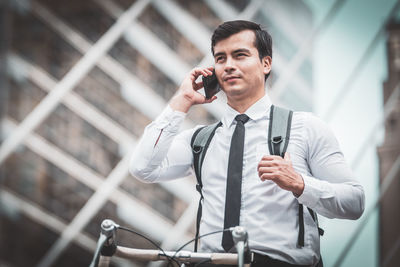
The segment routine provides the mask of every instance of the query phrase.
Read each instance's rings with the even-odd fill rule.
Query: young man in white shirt
[[[310,113],[294,112],[291,127],[290,141],[284,157],[269,155],[267,137],[271,102],[265,91],[265,83],[271,70],[272,62],[272,40],[269,34],[257,24],[247,21],[230,21],[220,25],[214,32],[212,39],[212,50],[215,61],[214,67],[206,68],[195,68],[188,74],[162,114],[147,127],[140,142],[133,155],[130,168],[131,174],[145,182],[159,182],[184,177],[193,172],[193,157],[190,138],[198,127],[178,133],[178,131],[188,111],[193,105],[211,103],[217,96],[207,99],[197,91],[203,87],[202,82],[195,82],[199,76],[210,76],[214,68],[220,86],[227,97],[226,111],[221,120],[222,125],[216,129],[203,162],[202,175],[203,208],[200,229],[201,234],[224,229],[228,169],[231,139],[237,124],[236,115],[246,114],[240,200],[240,225],[248,229],[250,249],[258,255],[252,266],[321,266],[319,237],[317,224],[311,214],[305,208],[304,215],[304,244],[298,245],[299,227],[299,204],[303,204],[318,214],[331,218],[356,219],[362,215],[364,208],[364,192],[362,186],[356,181],[341,152],[337,142],[329,127]],[[201,241],[200,251],[224,252],[221,244],[222,234],[208,237]]]

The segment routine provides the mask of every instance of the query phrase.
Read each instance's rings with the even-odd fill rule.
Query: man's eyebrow
[[[242,52],[249,53],[250,53],[250,50],[245,48],[240,48],[235,50],[231,53],[234,54]],[[214,58],[220,56],[222,56],[226,54],[225,52],[218,52],[214,54]]]
[[[234,50],[233,53],[238,53],[243,52],[250,53],[250,50],[245,48],[239,48],[241,49]]]
[[[223,52],[219,52],[214,54],[214,58],[220,56],[225,55],[225,53]]]

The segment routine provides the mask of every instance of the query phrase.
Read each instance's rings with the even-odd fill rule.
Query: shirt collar
[[[262,118],[263,117],[269,118],[270,108],[272,104],[268,95],[266,93],[264,96],[246,110],[245,115],[249,116],[250,120],[257,120]],[[227,107],[224,115],[221,120],[223,124],[229,127],[232,125],[235,118],[240,113],[238,112],[228,105],[227,106]]]

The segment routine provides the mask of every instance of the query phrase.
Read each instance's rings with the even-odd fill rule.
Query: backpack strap
[[[289,141],[293,111],[272,105],[270,109],[270,119],[268,135],[268,142],[269,150],[271,155],[278,155],[284,158],[284,153],[286,152]]]
[[[197,252],[198,240],[200,224],[202,213],[202,202],[204,198],[202,192],[202,186],[201,174],[202,166],[206,152],[217,128],[222,125],[221,121],[213,124],[199,128],[194,133],[191,140],[191,144],[193,156],[193,164],[196,177],[197,180],[196,189],[200,194],[196,223],[196,238],[194,247],[194,251]]]
[[[269,150],[271,155],[277,155],[283,157],[287,149],[290,137],[291,123],[293,115],[293,111],[272,105],[270,109],[270,118],[268,136],[268,144]],[[299,225],[298,244],[300,247],[304,247],[304,222],[303,205],[299,203]],[[315,212],[311,209],[307,208],[314,221],[318,224],[317,216]],[[318,227],[319,234],[323,236],[324,230]]]
[[[272,105],[270,109],[270,116],[268,136],[268,145],[270,154],[280,156],[283,158],[288,146],[289,141],[290,137],[291,124],[293,113],[294,112],[283,108]],[[298,246],[304,247],[304,222],[303,205],[299,203],[299,212],[298,210],[299,222]]]
[[[318,231],[320,236],[323,236],[324,235],[324,231],[323,229],[319,227],[319,224],[317,214],[316,212],[309,208],[307,208],[312,218],[316,223],[318,227]]]

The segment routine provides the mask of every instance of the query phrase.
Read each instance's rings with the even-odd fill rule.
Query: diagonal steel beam
[[[126,154],[112,171],[105,181],[101,183],[99,187],[77,214],[58,239],[50,248],[38,264],[38,267],[48,267],[53,265],[53,264],[61,254],[67,247],[71,241],[87,224],[97,213],[106,202],[106,201],[128,174],[129,158],[129,154]]]
[[[202,53],[206,55],[210,53],[209,42],[211,35],[209,31],[198,19],[194,17],[173,1],[169,0],[157,0],[152,2],[152,4],[157,10],[161,14],[179,31],[195,45]]]
[[[162,243],[162,248],[167,249],[174,249],[178,245],[182,245],[182,240],[186,239],[185,233],[187,233],[193,225],[194,220],[195,221],[198,205],[198,200],[196,196],[189,205],[179,219],[171,229],[171,230],[168,234],[164,239]]]
[[[60,101],[67,106],[67,107],[107,136],[115,142],[124,145],[136,143],[136,138],[125,129],[85,100],[77,94],[73,92],[70,92]],[[40,67],[30,63],[19,56],[15,54],[10,54],[8,58],[9,65],[11,69],[15,69],[15,74],[21,76],[21,75],[30,80],[40,88],[48,93],[52,91],[59,81],[57,80]]]
[[[239,13],[237,18],[239,19],[246,20],[253,18],[260,9],[263,4],[265,4],[265,1],[263,0],[250,0],[246,7],[243,11]]]
[[[67,224],[63,219],[59,218],[54,214],[51,214],[30,201],[29,201],[5,188],[1,188],[0,191],[0,197],[2,205],[5,205],[22,213],[32,220],[45,227],[57,233],[62,232],[65,228]],[[88,234],[83,233],[74,239],[74,242],[86,250],[93,253],[96,246],[96,242]]]
[[[99,189],[105,178],[89,168],[74,158],[48,142],[44,139],[36,134],[30,134],[24,140],[24,144],[35,153],[56,166],[75,179],[95,191]],[[110,197],[110,201],[114,203],[118,206],[124,205],[128,205],[132,211],[142,215],[140,216],[136,216],[130,221],[131,225],[155,239],[161,242],[173,226],[172,222],[166,218],[153,211],[153,209],[146,204],[136,199],[121,189],[116,189]],[[16,122],[10,119],[5,119],[3,123],[4,128],[11,132],[16,126]]]
[[[171,49],[161,40],[141,23],[137,21],[133,21],[129,29],[124,34],[124,38],[133,48],[137,50],[176,84],[180,84],[186,74],[192,68],[185,61],[180,58],[176,52]],[[111,0],[94,0],[101,8],[113,18],[116,19],[122,14],[124,10]],[[175,66],[172,69],[171,66]]]
[[[179,86],[185,76],[192,68],[186,62],[181,59],[177,53],[170,48],[154,34],[140,23],[138,22],[132,22],[131,26],[124,34],[124,38],[131,46],[137,50],[176,84]],[[121,8],[111,0],[95,0],[104,10],[106,12],[116,19],[123,13],[123,9]],[[202,105],[201,107],[205,109],[215,117],[219,119],[222,113],[223,115],[224,107],[221,102],[210,105]],[[175,66],[172,69],[171,66]]]
[[[96,63],[99,68],[121,85],[121,95],[133,106],[151,119],[155,119],[167,104],[162,97],[157,94],[150,88],[136,77],[121,64],[108,55],[105,55],[96,62]],[[71,27],[64,22],[43,6],[36,2],[32,2],[32,11],[38,18],[44,22],[72,46],[82,54],[88,53],[93,44]],[[183,127],[188,128],[193,126],[193,124],[186,121]]]
[[[365,135],[365,137],[355,155],[351,163],[352,168],[357,168],[359,163],[360,163],[362,158],[367,154],[366,152],[368,148],[371,144],[375,144],[370,140],[375,140],[377,135],[379,131],[375,130],[383,127],[385,122],[390,114],[396,106],[398,100],[400,96],[400,82],[395,87],[392,93],[388,99],[384,107],[382,119],[375,122],[374,127],[371,127],[369,133]]]
[[[91,69],[94,65],[111,47],[129,26],[132,20],[139,15],[151,0],[139,0],[128,9],[117,21],[82,58],[78,62],[63,78],[57,85],[34,109],[21,123],[14,132],[6,139],[5,139],[0,148],[0,164],[2,164],[5,160],[23,140],[26,136],[38,126],[56,107],[64,96],[74,88],[77,84]]]
[[[184,240],[185,240],[183,234],[188,231],[191,226],[193,226],[194,219],[196,218],[198,205],[198,201],[194,200],[188,207],[165,238],[161,245],[162,248],[166,250],[175,249],[183,244]],[[159,261],[160,262],[150,262],[147,267],[155,267],[160,266],[164,263]],[[186,250],[189,248],[187,247],[184,249]]]
[[[302,44],[303,38],[303,34],[297,29],[295,24],[296,22],[292,20],[291,13],[284,7],[286,6],[281,5],[280,1],[272,0],[274,1],[268,1],[267,8],[262,8],[261,12],[275,25],[280,29],[287,39],[288,38],[296,47]],[[305,4],[306,1],[300,1]]]
[[[65,105],[79,116],[109,137],[122,147],[128,147],[133,146],[137,143],[137,139],[125,129],[116,123],[111,119],[78,95],[70,91],[62,101]],[[9,66],[17,71],[19,76],[21,75],[28,78],[40,88],[48,92],[52,90],[57,83],[56,79],[37,66],[29,63],[17,55],[11,54],[9,57]],[[174,195],[188,203],[190,203],[194,189],[193,179],[185,179],[178,182],[160,183],[161,186]]]
[[[204,1],[219,18],[223,21],[229,21],[237,18],[237,12],[235,8],[230,4],[227,3],[223,0],[204,0]]]
[[[160,14],[164,16],[176,29],[188,39],[201,51],[206,55],[209,55],[211,50],[210,45],[210,41],[212,33],[202,24],[198,18],[196,18],[188,12],[178,4],[171,0],[157,0],[152,2],[152,6],[154,6]],[[246,19],[251,19],[256,13],[264,2],[265,1],[259,0],[251,0],[247,6],[241,13],[237,14],[237,18]]]
[[[322,31],[330,24],[340,8],[341,8],[346,0],[336,0],[332,5],[329,10],[326,16],[322,20],[320,24],[315,27],[302,44],[295,55],[286,67],[286,70],[279,76],[277,80],[274,84],[271,91],[272,94],[275,99],[279,99],[284,92],[287,87],[292,81],[292,80],[300,66],[313,50],[311,48],[313,42]]]
[[[0,191],[0,201],[2,204],[17,210],[32,220],[56,233],[60,233],[66,228],[67,224],[63,219],[59,218],[54,214],[50,214],[46,211],[39,207],[35,204],[14,193],[7,189],[2,188]],[[85,233],[82,233],[74,238],[73,242],[89,252],[94,253],[96,246],[96,241],[91,237]],[[118,258],[112,258],[113,261],[121,265],[134,264],[126,260]]]

